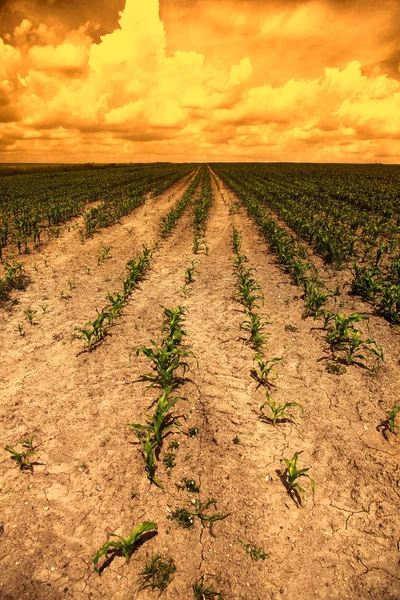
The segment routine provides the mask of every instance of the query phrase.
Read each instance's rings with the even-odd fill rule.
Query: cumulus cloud
[[[35,22],[33,18],[23,18],[9,36],[0,37],[0,156],[2,160],[52,161],[213,160],[321,160],[368,161],[388,157],[397,163],[400,159],[398,144],[400,125],[400,82],[377,65],[369,70],[365,69],[355,50],[340,59],[339,66],[322,65],[327,57],[320,57],[318,74],[282,76],[289,71],[291,54],[300,40],[322,40],[321,30],[333,15],[334,2],[274,3],[275,10],[265,14],[265,3],[254,1],[254,14],[243,12],[244,1],[221,0],[221,6],[232,7],[220,29],[231,26],[238,41],[237,51],[216,57],[206,50],[179,47],[160,16],[158,0],[127,0],[115,29],[97,39],[93,37],[94,25],[89,20],[60,35],[49,23]],[[279,43],[288,47],[287,63],[273,67],[281,71],[279,76],[270,76],[270,56],[280,56]],[[211,19],[211,4],[206,2],[201,13],[202,26]],[[263,55],[253,50],[263,44],[266,48]]]

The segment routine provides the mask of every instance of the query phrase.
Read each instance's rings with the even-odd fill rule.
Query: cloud
[[[344,33],[351,31],[355,9],[364,10],[365,4],[333,2],[252,2],[222,0],[218,7],[208,1],[203,4],[174,3],[176,13],[199,10],[197,32],[209,27],[216,34],[227,33],[229,43],[236,38],[237,48],[215,56],[206,42],[204,49],[179,47],[170,18],[166,23],[160,19],[158,0],[127,0],[113,31],[97,37],[93,23],[88,20],[60,33],[57,24],[38,22],[31,14],[24,17],[0,43],[0,151],[2,160],[76,161],[173,160],[372,160],[384,157],[400,162],[398,144],[400,125],[400,82],[390,72],[385,72],[378,60],[367,69],[358,55],[371,56],[378,39],[387,40],[386,55],[393,64],[396,55],[391,49],[395,39],[390,30],[371,28],[371,47],[349,50],[343,47],[336,65],[329,59],[331,39],[325,40],[323,31],[326,26],[337,35],[341,26]],[[382,11],[375,20],[379,24],[386,22],[389,13]],[[351,33],[354,43],[362,33],[358,30]],[[335,23],[333,17],[339,6],[343,9]],[[314,57],[319,47],[325,50],[322,56]],[[214,13],[225,17],[220,23]],[[164,14],[169,10],[164,2]]]

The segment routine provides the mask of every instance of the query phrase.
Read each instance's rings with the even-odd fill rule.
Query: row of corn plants
[[[329,265],[338,268],[356,259],[353,268],[352,292],[373,303],[377,313],[393,324],[400,324],[400,295],[399,272],[400,220],[394,207],[398,199],[390,195],[390,203],[386,197],[390,183],[386,180],[382,188],[382,177],[375,179],[370,172],[365,180],[357,178],[357,195],[352,187],[356,180],[348,180],[338,196],[336,188],[343,174],[340,168],[333,182],[330,172],[321,174],[324,178],[324,190],[312,172],[312,167],[305,167],[296,173],[295,182],[290,179],[291,167],[280,168],[258,165],[246,165],[246,177],[243,178],[243,165],[222,167],[234,181],[240,185],[243,191],[250,193],[263,205],[271,209]],[[364,193],[370,195],[368,203],[358,194],[362,185],[366,186]],[[373,187],[379,185],[381,196],[378,202]]]
[[[108,331],[114,323],[121,315],[133,291],[137,288],[138,284],[143,278],[145,274],[150,268],[150,263],[152,254],[152,250],[143,246],[142,254],[138,254],[136,258],[128,261],[126,265],[127,275],[123,281],[123,291],[114,293],[115,294],[107,293],[108,304],[101,311],[97,310],[97,316],[93,321],[89,321],[82,327],[75,327],[73,334],[73,339],[83,340],[87,349],[91,351],[103,341]]]
[[[220,165],[221,169],[228,172],[235,180],[243,182],[243,187],[256,196],[259,202],[269,207],[320,255],[326,263],[339,268],[350,260],[359,259],[364,262],[398,249],[400,242],[400,223],[395,178],[389,177],[388,168],[384,178],[382,170],[368,166],[323,165],[247,165]]]
[[[240,184],[224,172],[223,179],[242,201],[250,215],[261,229],[271,248],[286,272],[290,274],[293,283],[302,289],[305,306],[305,316],[312,316],[323,321],[323,327],[327,335],[327,340],[335,362],[343,362],[347,365],[355,364],[367,361],[367,356],[372,358],[374,367],[380,366],[384,359],[384,354],[381,346],[370,337],[365,338],[360,330],[356,328],[356,323],[368,322],[368,317],[357,313],[346,317],[336,309],[336,295],[329,291],[321,279],[317,269],[310,260],[304,247],[300,245],[292,235],[280,227],[255,197],[243,190]],[[331,311],[326,308],[328,300],[335,303]]]
[[[84,341],[85,349],[91,351],[99,345],[105,338],[106,334],[123,312],[124,308],[128,302],[132,293],[151,266],[151,259],[159,244],[157,241],[156,244],[150,249],[144,246],[142,252],[136,258],[127,262],[126,267],[128,273],[123,282],[123,288],[121,292],[109,293],[107,295],[108,302],[101,310],[97,310],[96,318],[92,321],[88,321],[83,327],[75,327],[72,338]],[[161,237],[164,239],[169,236],[179,220],[194,194],[199,184],[200,178],[199,173],[190,185],[177,205],[168,212],[166,216],[161,219],[160,226]]]
[[[179,306],[173,309],[163,307],[164,315],[162,326],[162,339],[160,344],[150,339],[150,346],[144,346],[134,349],[137,356],[143,354],[151,363],[152,371],[144,375],[143,379],[149,381],[149,387],[155,386],[162,389],[161,394],[157,401],[155,411],[148,419],[146,425],[138,424],[130,424],[137,437],[140,444],[147,474],[150,481],[162,489],[162,485],[155,477],[157,466],[156,458],[160,453],[164,437],[175,427],[179,427],[179,423],[173,411],[176,404],[180,399],[186,401],[186,399],[172,394],[182,383],[186,372],[189,367],[188,359],[195,358],[193,352],[183,346],[184,339],[187,335],[183,325],[188,311],[185,307]]]
[[[193,197],[193,196],[197,189],[202,178],[204,167],[197,171],[197,174],[182,197],[178,202],[174,208],[170,211],[161,219],[159,228],[161,237],[162,239],[166,239],[174,228],[186,209]]]
[[[149,387],[156,387],[162,389],[153,414],[149,415],[145,424],[134,423],[128,424],[136,435],[144,461],[148,479],[158,487],[163,488],[162,484],[156,477],[159,456],[165,436],[180,426],[174,408],[177,402],[185,399],[173,394],[182,380],[188,367],[187,359],[193,356],[192,352],[183,348],[182,343],[186,334],[183,325],[188,312],[185,307],[179,306],[172,309],[163,307],[162,340],[160,345],[150,339],[150,345],[132,349],[136,355],[142,354],[151,361],[152,370],[142,377],[150,382]],[[123,555],[128,562],[144,534],[148,532],[156,534],[158,530],[157,522],[145,521],[136,526],[126,539],[113,533],[105,544],[98,550],[93,559],[95,570],[100,574],[112,559],[113,555]],[[138,579],[138,591],[148,588],[161,594],[172,581],[176,567],[173,559],[156,553],[146,564]],[[99,560],[105,558],[99,567]]]
[[[165,437],[169,434],[180,430],[180,424],[175,409],[177,402],[188,400],[175,394],[178,387],[182,384],[189,365],[188,360],[194,357],[194,353],[184,347],[183,343],[187,334],[184,327],[184,322],[189,310],[182,305],[171,309],[163,306],[163,319],[161,329],[161,342],[150,341],[150,345],[131,349],[131,354],[143,355],[150,361],[151,371],[144,374],[141,379],[149,382],[149,388],[160,389],[160,394],[156,402],[154,411],[147,418],[145,423],[129,423],[129,427],[135,433],[145,465],[145,469],[150,482],[163,490],[164,486],[156,476],[160,455]],[[93,559],[95,569],[100,573],[108,563],[113,554],[123,555],[127,563],[145,532],[157,533],[158,526],[155,522],[145,521],[134,528],[128,538],[114,535],[99,549]],[[138,591],[149,588],[162,594],[171,582],[177,569],[173,557],[166,557],[161,554],[155,554],[147,561],[138,579]],[[99,569],[99,560],[103,557],[107,558]],[[196,190],[197,184],[192,191]]]
[[[207,222],[209,218],[209,213],[213,200],[210,169],[208,167],[203,169],[202,178],[202,184],[200,196],[196,202],[194,210],[194,235],[193,252],[197,254],[203,251],[207,254],[208,252],[208,248],[205,237],[206,235]]]
[[[99,206],[91,208],[84,216],[84,226],[81,232],[82,239],[92,236],[95,231],[109,226],[116,222],[123,216],[127,215],[146,201],[146,197],[149,193],[154,197],[170,187],[189,172],[193,170],[193,166],[188,166],[185,168],[181,167],[172,171],[170,169],[149,171],[146,178],[134,184],[127,184],[116,190],[111,194],[107,194],[107,198],[101,202]]]
[[[0,177],[0,260],[2,260],[2,251],[9,246],[11,254],[16,246],[18,253],[30,252],[32,247],[40,247],[43,232],[59,226],[82,214],[86,206],[95,201],[100,202],[100,206],[91,209],[86,213],[82,236],[87,237],[100,227],[108,225],[137,206],[148,193],[159,194],[195,169],[195,165],[183,164],[157,164],[155,165],[109,165],[105,167],[88,165],[71,169],[49,167],[36,172],[32,169],[25,172]]]
[[[275,369],[276,365],[282,361],[282,357],[275,357],[271,359],[264,359],[264,349],[266,338],[264,331],[265,324],[258,310],[263,300],[262,291],[254,276],[255,269],[247,266],[248,262],[247,256],[241,252],[241,235],[239,229],[233,228],[234,271],[237,279],[236,290],[237,298],[244,308],[246,319],[240,327],[249,333],[248,341],[255,351],[254,359],[255,367],[251,369],[250,374],[257,382],[259,386],[265,389],[266,400],[261,404],[259,419],[274,426],[280,423],[289,422],[294,422],[296,418],[292,413],[293,409],[303,410],[301,404],[292,401],[279,403],[272,398],[271,388],[275,387],[275,380],[277,376]],[[297,469],[297,461],[301,452],[295,452],[292,459],[282,458],[281,462],[285,465],[286,484],[289,494],[293,495],[300,504],[304,491],[298,480],[302,477],[309,478],[312,491],[314,494],[314,482],[308,474],[309,468]]]

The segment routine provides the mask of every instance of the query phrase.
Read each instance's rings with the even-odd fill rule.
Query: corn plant
[[[329,293],[325,291],[321,291],[321,284],[318,283],[308,278],[304,278],[303,281],[304,290],[305,306],[305,312],[306,316],[311,316],[317,314],[320,309],[326,302],[329,297]]]
[[[303,477],[308,478],[313,495],[315,490],[315,484],[313,479],[309,476],[308,472],[311,467],[300,469],[297,468],[297,462],[299,455],[303,452],[295,452],[291,460],[284,458],[281,459],[281,463],[285,463],[286,467],[285,473],[288,487],[289,493],[296,492],[303,496],[305,492],[303,488],[299,484],[298,480]]]
[[[82,339],[86,342],[87,348],[91,351],[97,343],[98,344],[101,340],[103,340],[106,333],[106,322],[110,313],[105,312],[101,312],[97,310],[97,315],[96,319],[92,322],[87,322],[83,328],[75,327],[73,335],[74,339]]]
[[[387,320],[392,323],[396,324],[400,324],[400,285],[398,284],[396,285],[389,285],[385,287],[379,302],[378,308],[378,312]]]
[[[400,428],[396,423],[396,419],[397,415],[400,411],[400,405],[396,402],[395,401],[391,409],[387,412],[389,429],[391,433],[396,433],[396,430]]]
[[[240,252],[241,242],[241,234],[239,230],[235,227],[233,227],[233,237],[232,239],[233,249],[236,255],[238,256]]]
[[[345,344],[347,343],[350,331],[355,331],[354,324],[364,320],[368,320],[368,316],[356,313],[352,314],[347,317],[337,312],[334,316],[334,324],[332,329],[327,336],[327,340],[330,344],[333,351],[342,350]]]
[[[258,370],[253,368],[250,372],[251,376],[262,385],[268,386],[273,385],[272,376],[278,377],[278,374],[273,367],[284,359],[281,357],[277,357],[268,360],[264,360],[260,353],[257,353],[254,358],[257,364]]]
[[[194,282],[194,276],[199,273],[196,268],[196,265],[199,261],[195,259],[193,261],[192,259],[190,266],[186,268],[185,275],[185,283],[188,285]]]
[[[154,439],[152,428],[148,426],[147,427],[136,424],[130,424],[129,426],[134,430],[141,446],[141,452],[145,463],[145,467],[149,481],[158,487],[163,489],[163,485],[154,477],[157,469],[157,463],[155,455],[155,450],[158,446],[157,440]]]
[[[281,404],[277,404],[273,399],[267,389],[266,394],[267,401],[260,407],[261,416],[260,418],[265,421],[274,425],[280,422],[292,421],[296,420],[293,414],[289,413],[288,410],[290,408],[300,408],[303,413],[303,408],[301,404],[294,402],[286,402]],[[265,414],[266,409],[268,409],[270,414]]]
[[[209,248],[206,242],[206,240],[198,235],[197,234],[194,238],[193,247],[193,254],[197,254],[204,252],[207,256],[209,252]]]
[[[383,283],[381,271],[377,266],[368,268],[364,266],[361,267],[354,263],[353,267],[354,275],[351,285],[351,292],[355,295],[357,295],[375,303],[377,297],[381,292]]]
[[[149,419],[147,427],[137,424],[129,424],[130,427],[135,430],[143,430],[150,429],[153,434],[158,446],[161,446],[163,436],[169,432],[177,422],[175,418],[171,414],[171,410],[179,400],[186,400],[185,398],[175,397],[170,401],[169,396],[172,390],[171,386],[164,389],[158,401],[154,414]]]
[[[250,333],[250,342],[256,351],[260,351],[261,348],[265,341],[265,336],[264,331],[265,323],[260,315],[256,313],[245,311],[247,318],[241,325],[242,329]]]
[[[34,325],[35,323],[34,319],[37,313],[37,311],[32,309],[33,308],[29,307],[25,309],[24,313],[28,321],[31,325]]]
[[[238,278],[237,291],[240,302],[247,307],[249,312],[253,312],[253,309],[260,306],[263,302],[263,298],[258,284],[251,274],[254,269],[244,267],[237,271]]]
[[[36,452],[35,447],[33,443],[34,436],[21,441],[21,444],[24,449],[22,452],[19,452],[9,445],[5,446],[5,450],[11,454],[11,457],[16,463],[21,470],[28,470],[32,471],[33,467],[30,459]]]
[[[159,590],[159,597],[163,593],[172,580],[175,572],[176,568],[173,558],[166,558],[160,554],[155,554],[148,562],[147,560],[143,570],[139,575],[138,583],[139,585],[138,591],[141,591],[145,589],[151,589],[151,591]]]
[[[110,258],[109,254],[111,249],[111,246],[107,246],[109,247],[104,247],[101,249],[100,249],[97,261],[97,264],[100,266],[106,259]]]
[[[146,374],[143,376],[152,382],[149,387],[153,387],[154,385],[158,385],[163,388],[170,387],[176,387],[177,383],[176,371],[182,369],[182,377],[184,377],[189,365],[184,359],[194,356],[193,352],[183,349],[178,348],[174,345],[171,350],[165,345],[160,346],[152,340],[149,340],[153,347],[141,347],[136,349],[136,355],[143,353],[152,363],[153,371]]]
[[[187,315],[189,311],[186,307],[180,306],[174,309],[169,309],[162,306],[164,313],[164,318],[162,326],[162,331],[165,337],[165,343],[169,349],[173,348],[182,344],[183,337],[187,335],[183,327],[183,323],[185,320],[185,315]]]
[[[357,360],[366,360],[365,355],[361,353],[367,351],[376,356],[377,363],[378,365],[384,361],[384,355],[382,347],[374,340],[370,338],[362,340],[360,331],[349,331],[348,338],[344,344],[345,360],[346,365],[351,365]]]
[[[111,550],[115,554],[123,555],[128,562],[134,551],[136,545],[146,532],[153,531],[157,531],[158,527],[156,523],[152,522],[142,522],[134,528],[127,539],[115,534],[110,534],[114,539],[107,542],[101,547],[93,558],[93,562],[96,572],[100,573],[98,566],[99,560]]]
[[[248,260],[247,256],[243,254],[237,254],[234,261],[234,267],[235,271],[239,271],[239,273],[241,269]]]
[[[335,319],[335,313],[329,310],[325,309],[321,309],[319,310],[318,310],[315,316],[316,321],[317,320],[321,320],[323,323],[323,329],[326,330],[328,329],[330,325]]]
[[[25,332],[22,324],[18,323],[17,327],[18,329],[19,335],[21,336],[25,336]]]
[[[110,303],[110,314],[113,315],[113,320],[121,314],[123,309],[126,302],[126,297],[121,293],[115,293],[113,294],[107,293],[107,297]]]

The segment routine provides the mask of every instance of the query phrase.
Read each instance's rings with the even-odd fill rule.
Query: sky
[[[400,0],[0,0],[0,162],[46,162],[259,161],[400,163]]]

